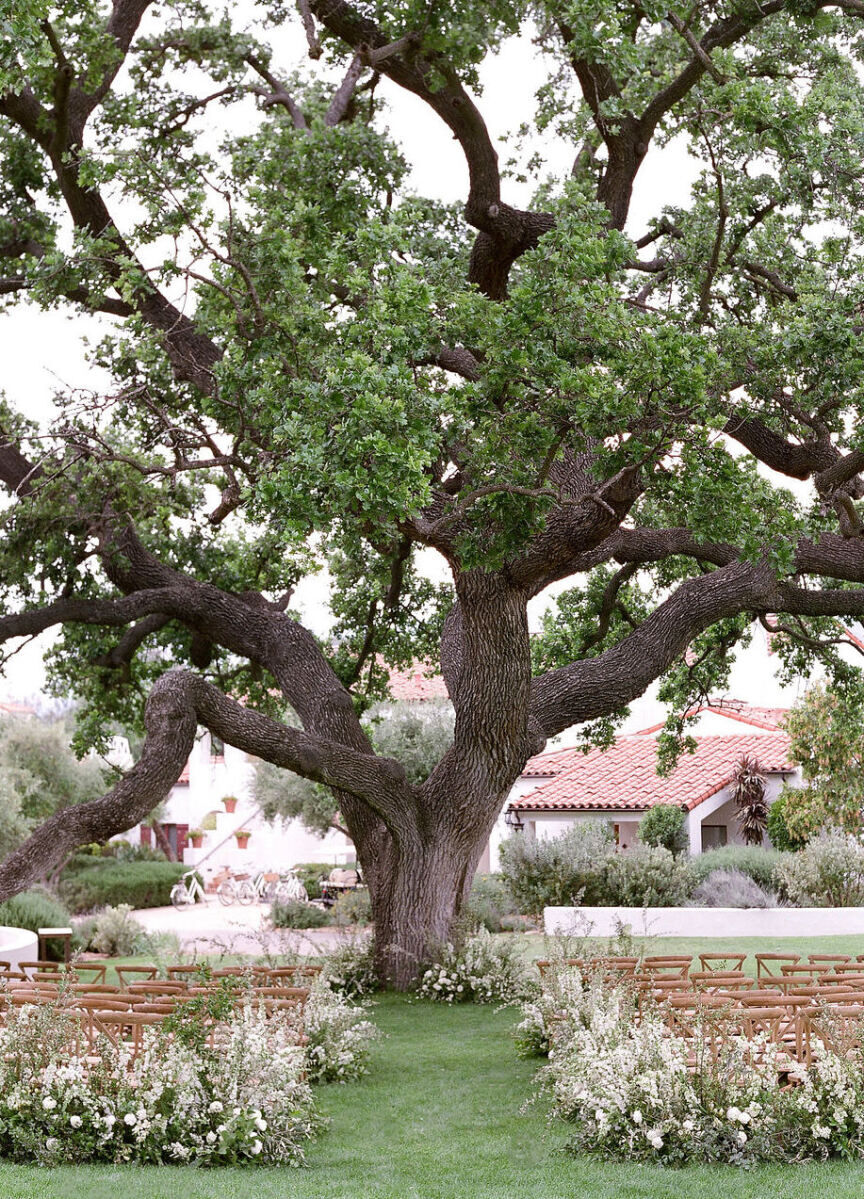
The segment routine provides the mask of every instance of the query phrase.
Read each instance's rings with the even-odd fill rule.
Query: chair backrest
[[[737,989],[748,989],[754,986],[755,980],[741,971],[723,971],[710,969],[703,971],[692,971],[689,977],[694,989],[708,991],[722,989],[726,990]]]
[[[105,983],[107,967],[104,962],[97,962],[76,960],[70,965],[69,970],[70,974],[75,975],[83,981],[91,980],[97,983]]]
[[[71,984],[66,988],[68,992],[93,995],[97,994],[114,995],[121,993],[121,988],[113,984],[80,982]]]
[[[185,993],[187,988],[184,983],[177,981],[148,980],[130,983],[127,988],[128,994],[155,995],[173,995]]]
[[[829,965],[833,964],[846,965],[852,961],[851,955],[845,954],[834,954],[810,953],[807,960],[811,964],[822,964]]]
[[[130,1010],[131,1005],[129,999],[116,998],[103,995],[89,995],[83,994],[73,996],[69,1006],[83,1010],[98,1011],[125,1012]]]
[[[298,978],[313,978],[321,974],[323,966],[307,964],[264,969],[262,973],[270,985],[280,985],[280,979],[291,980]],[[551,963],[544,961],[542,965],[548,967]],[[540,968],[541,962],[536,963]],[[545,972],[541,970],[541,974]]]
[[[782,976],[787,977],[798,977],[803,978],[808,977],[815,979],[825,973],[825,967],[817,964],[785,964],[780,967]]]
[[[253,997],[258,998],[269,998],[292,1001],[296,1003],[305,1003],[310,993],[308,988],[298,987],[280,987],[262,986],[253,988]]]
[[[781,973],[782,964],[793,965],[800,962],[800,954],[794,953],[763,952],[755,954],[757,969],[757,978],[768,977],[778,977]]]
[[[728,971],[733,970],[738,971],[743,970],[743,964],[747,957],[747,953],[721,952],[708,952],[699,954],[699,959],[703,971],[716,970]]]
[[[202,963],[196,964],[179,964],[171,965],[166,968],[166,972],[169,980],[178,980],[186,978],[193,975],[199,975],[202,970]]]
[[[122,986],[126,987],[131,981],[154,980],[158,977],[158,967],[155,965],[122,965],[114,968]]]

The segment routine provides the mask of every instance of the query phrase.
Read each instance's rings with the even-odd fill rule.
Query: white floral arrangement
[[[303,1165],[305,1146],[321,1125],[305,1075],[305,1051],[296,1044],[296,1028],[248,1003],[241,1005],[220,1029],[218,1046],[202,1048],[168,1036],[159,1026],[145,1029],[144,1050],[135,1058],[106,1037],[98,1044],[96,1061],[74,1053],[74,1019],[53,1004],[10,1009],[0,1030],[0,1155],[15,1160],[52,1164],[76,1162],[184,1162],[199,1165],[259,1163]]]
[[[330,989],[325,982],[316,982],[310,991],[303,1014],[302,1028],[306,1038],[306,1073],[310,1082],[344,1082],[357,1079],[367,1072],[371,1046],[381,1033],[367,1017],[366,1007],[353,1003],[343,995]]]
[[[519,1002],[531,988],[527,972],[515,942],[496,938],[482,927],[476,934],[470,937],[460,946],[446,945],[437,960],[424,971],[417,986],[417,995],[430,1000],[451,1003],[464,1002],[509,1004]]]
[[[841,1056],[815,1041],[811,1066],[795,1066],[795,1086],[783,1087],[770,1047],[760,1039],[723,1042],[721,1053],[711,1056],[698,1034],[692,1041],[670,1033],[657,1010],[647,1009],[635,1022],[632,997],[623,988],[605,988],[574,973],[557,978],[556,992],[526,1006],[523,1036],[545,1037],[550,1063],[541,1070],[541,1087],[553,1097],[552,1117],[566,1121],[574,1128],[568,1150],[615,1160],[647,1161],[678,1165],[693,1161],[748,1165],[757,1162],[864,1157],[864,1060],[860,1051]]]

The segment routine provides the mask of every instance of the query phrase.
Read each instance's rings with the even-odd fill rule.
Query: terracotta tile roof
[[[397,700],[410,701],[423,701],[448,697],[448,692],[443,679],[440,675],[432,673],[436,668],[429,663],[415,662],[409,667],[402,670],[391,670],[389,680],[392,697]]]
[[[526,778],[540,777],[545,778],[554,778],[574,762],[585,757],[585,752],[582,748],[571,746],[541,753],[530,758],[523,769],[521,777]]]
[[[713,713],[755,727],[771,730],[778,729],[789,713],[789,708],[754,706],[738,699],[711,699],[707,704],[691,709],[689,715],[693,716],[705,713]],[[663,722],[638,731],[638,735],[650,735],[663,728]]]
[[[510,805],[518,810],[539,811],[631,810],[642,811],[661,803],[672,803],[690,810],[719,791],[730,782],[736,764],[744,754],[756,756],[767,773],[792,772],[796,768],[789,758],[789,736],[781,731],[770,733],[699,737],[696,753],[682,755],[674,771],[666,778],[656,775],[657,747],[655,738],[638,734],[622,737],[608,750],[594,749],[573,759],[554,777]]]

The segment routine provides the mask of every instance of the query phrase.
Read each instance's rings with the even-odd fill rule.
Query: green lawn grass
[[[320,1104],[332,1122],[310,1152],[307,1170],[261,1169],[198,1170],[181,1167],[91,1167],[48,1169],[0,1164],[0,1196],[4,1199],[524,1199],[702,1199],[715,1196],[729,1199],[858,1199],[864,1192],[864,1166],[841,1164],[758,1169],[747,1173],[732,1168],[698,1167],[676,1170],[570,1160],[560,1152],[567,1128],[547,1125],[541,1104],[523,1109],[537,1064],[517,1060],[510,1035],[517,1013],[470,1006],[451,1008],[386,996],[376,1006],[376,1019],[387,1037],[376,1048],[370,1076],[360,1083],[320,1088]]]

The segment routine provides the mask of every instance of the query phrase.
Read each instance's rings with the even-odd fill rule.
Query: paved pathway
[[[164,932],[176,935],[184,951],[251,954],[299,952],[306,955],[326,952],[345,938],[344,930],[329,927],[306,930],[272,929],[269,923],[269,904],[223,906],[214,896],[205,901],[177,911],[172,906],[138,910],[133,914],[148,932]]]

